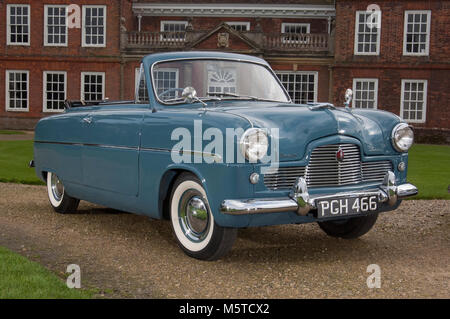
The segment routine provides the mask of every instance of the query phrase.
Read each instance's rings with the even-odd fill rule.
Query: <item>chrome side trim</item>
[[[104,148],[116,149],[129,150],[139,150],[139,147],[118,146],[110,145],[99,144],[81,143],[61,142],[41,141],[36,141],[33,143],[46,144],[51,144],[64,145],[83,146],[97,147]]]
[[[179,152],[174,150],[169,149],[157,148],[147,148],[133,147],[121,146],[107,145],[99,144],[79,143],[61,142],[39,141],[35,141],[35,143],[46,144],[70,145],[79,146],[85,146],[105,148],[113,149],[130,150],[135,150],[161,152],[169,152],[167,153],[175,152]],[[210,157],[214,158],[217,162],[221,162],[223,157],[218,154],[215,154],[207,152],[196,151],[192,150],[181,150],[181,154],[200,155],[206,157]]]
[[[44,144],[50,144],[65,145],[69,145],[80,146],[84,145],[82,143],[70,142],[61,142],[45,141],[41,141],[37,140],[33,142],[35,143]]]
[[[106,148],[113,149],[130,150],[139,150],[139,147],[135,147],[117,146],[108,145],[96,144],[81,144],[84,146],[95,147]]]
[[[217,162],[221,162],[222,160],[222,156],[213,153],[205,152],[190,150],[183,150],[179,151],[170,149],[156,148],[141,148],[141,150],[146,151],[160,152],[175,153],[181,152],[183,154],[195,155],[199,155],[205,157],[210,157],[214,158]]]

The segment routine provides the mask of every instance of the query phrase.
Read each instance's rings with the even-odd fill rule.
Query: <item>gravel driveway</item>
[[[78,214],[58,215],[49,206],[45,187],[0,183],[0,244],[39,262],[63,277],[68,264],[76,263],[81,267],[83,287],[100,288],[98,297],[199,298],[393,298],[431,297],[450,298],[450,201],[405,201],[396,212],[381,214],[373,230],[360,239],[351,241],[335,239],[326,236],[316,224],[276,226],[272,227],[241,229],[231,254],[216,262],[204,262],[189,258],[177,247],[169,222],[152,220],[145,217],[128,214],[82,202]],[[381,266],[381,289],[367,288],[367,267],[370,263]]]

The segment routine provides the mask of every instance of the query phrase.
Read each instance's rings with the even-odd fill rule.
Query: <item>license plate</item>
[[[374,195],[375,196],[366,196],[350,198],[328,198],[325,200],[320,200],[318,203],[318,218],[339,217],[369,213],[378,210],[378,197]]]

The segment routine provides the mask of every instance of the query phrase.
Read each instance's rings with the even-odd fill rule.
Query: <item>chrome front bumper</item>
[[[409,183],[398,185],[395,182],[395,175],[392,171],[388,171],[385,176],[383,183],[379,188],[375,189],[361,191],[337,193],[324,195],[309,195],[306,180],[302,177],[299,178],[291,191],[289,197],[275,198],[266,198],[231,200],[224,200],[221,205],[220,211],[225,214],[237,215],[284,212],[295,212],[300,215],[306,215],[312,210],[317,208],[317,203],[328,198],[346,198],[368,196],[378,196],[379,202],[388,204],[393,207],[398,200],[418,194],[418,190],[415,186]]]

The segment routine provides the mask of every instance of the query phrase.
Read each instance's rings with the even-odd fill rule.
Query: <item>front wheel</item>
[[[231,248],[237,236],[237,229],[222,227],[216,224],[207,199],[205,191],[197,177],[188,173],[183,173],[177,180],[174,185],[171,196],[170,204],[171,212],[171,221],[174,233],[181,248],[188,256],[203,260],[217,260],[227,253]]]
[[[63,214],[70,213],[76,211],[79,204],[79,199],[74,198],[68,195],[65,191],[63,184],[56,174],[49,172],[47,174],[47,186],[48,196],[51,204],[54,210],[59,213]]]
[[[374,225],[378,217],[378,213],[377,213],[366,216],[355,217],[344,220],[328,221],[322,222],[318,222],[321,229],[328,235],[334,237],[338,237],[346,239],[352,239],[357,238],[367,233]]]

